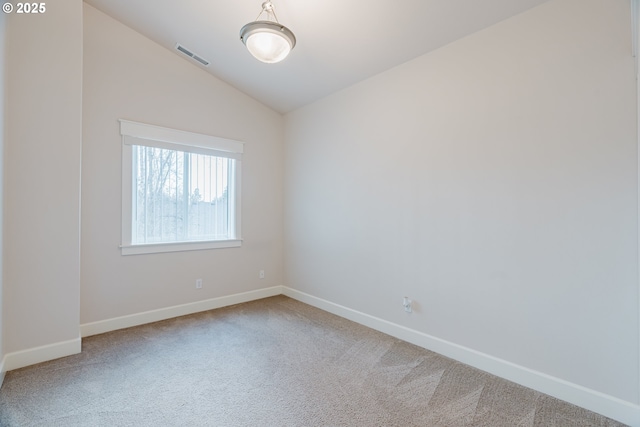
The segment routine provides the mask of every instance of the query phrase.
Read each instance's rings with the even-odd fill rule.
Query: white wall
[[[285,283],[294,289],[569,382],[636,404],[638,400],[637,160],[635,132],[635,87],[628,0],[555,0],[286,115],[285,176]],[[418,304],[415,314],[405,315],[400,302],[406,294]]]
[[[4,303],[3,313],[5,354],[62,342],[75,341],[79,352],[79,304],[80,282],[79,243],[82,58],[82,0],[65,0],[48,3],[46,13],[39,15],[24,15],[12,14],[7,16],[6,75],[6,122],[4,196]]]
[[[5,114],[4,110],[5,100],[5,67],[6,62],[5,51],[6,29],[6,20],[3,13],[0,17],[0,111],[0,387],[2,384],[5,372],[4,365],[4,358],[5,354],[3,345],[4,333],[3,306],[3,232],[4,228],[3,221],[3,198],[4,188],[3,184],[4,172],[4,155],[5,133]]]
[[[144,37],[92,7],[84,4],[84,60],[82,182],[82,260],[81,324],[87,324],[126,315],[281,285],[283,278],[283,207],[282,174],[283,120],[282,116],[210,75],[196,65]],[[121,141],[118,122],[121,118],[145,123],[238,140],[245,142],[242,183],[242,232],[244,240],[241,248],[129,256],[122,256],[119,250],[121,231]],[[203,290],[195,290],[196,278],[203,278]],[[260,281],[258,272],[265,269],[266,277]]]

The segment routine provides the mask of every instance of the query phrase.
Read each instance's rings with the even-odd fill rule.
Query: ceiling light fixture
[[[276,63],[282,61],[294,47],[296,43],[296,39],[292,31],[279,23],[275,13],[274,7],[271,1],[265,1],[262,5],[262,10],[254,22],[251,22],[243,26],[240,32],[240,38],[252,55],[260,61],[267,63]],[[267,16],[267,20],[258,20],[264,12]]]

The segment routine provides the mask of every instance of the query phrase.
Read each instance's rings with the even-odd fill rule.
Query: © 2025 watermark
[[[2,6],[3,12],[7,14],[13,13],[20,14],[42,14],[46,12],[46,3],[17,3],[13,4],[9,2],[5,2]]]

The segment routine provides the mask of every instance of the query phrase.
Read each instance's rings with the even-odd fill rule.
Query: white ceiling
[[[240,28],[257,17],[261,10],[261,0],[84,0],[89,4],[180,55],[174,48],[177,42],[211,62],[205,70],[281,113],[285,113],[374,75],[543,3],[549,0],[397,0],[390,2],[379,0],[273,0],[279,22],[294,31],[298,43],[287,59],[277,64],[264,64],[254,59],[239,39]]]

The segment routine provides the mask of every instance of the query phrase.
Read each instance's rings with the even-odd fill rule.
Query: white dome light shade
[[[289,53],[296,43],[295,37],[289,29],[277,23],[269,21],[255,21],[245,25],[241,30],[240,35],[241,39],[251,54],[257,59],[266,63],[276,63],[282,61]]]

